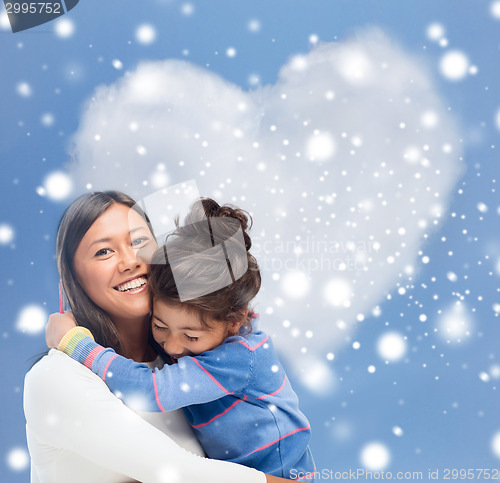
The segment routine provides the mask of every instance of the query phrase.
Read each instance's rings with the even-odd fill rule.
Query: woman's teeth
[[[115,289],[121,292],[125,292],[131,290],[142,287],[143,286],[147,283],[147,281],[145,277],[139,277],[133,280],[119,285],[115,287]]]

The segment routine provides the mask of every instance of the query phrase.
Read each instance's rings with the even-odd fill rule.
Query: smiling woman
[[[102,380],[61,352],[52,350],[31,369],[25,380],[24,404],[28,444],[32,464],[31,483],[106,483],[184,481],[189,482],[204,481],[256,483],[286,481],[240,465],[202,458],[203,452],[181,411],[156,414],[132,411],[110,392]],[[88,193],[75,201],[65,213],[59,227],[57,245],[58,266],[65,294],[78,324],[90,328],[98,341],[137,361],[144,361],[150,367],[162,367],[163,362],[149,341],[149,296],[146,276],[147,266],[136,258],[138,249],[148,253],[148,247],[156,247],[146,214],[133,209],[135,201],[120,192]]]
[[[137,250],[146,248],[148,244],[156,247],[154,238],[144,217],[122,204],[114,204],[103,213],[92,225],[82,239],[75,253],[74,266],[78,281],[84,291],[97,306],[109,315],[118,331],[120,327],[124,328],[149,311],[149,298],[147,288],[147,265],[138,261],[136,254]],[[127,357],[148,360],[148,354],[133,354],[122,347]]]
[[[157,248],[148,217],[139,210],[133,199],[122,193],[116,192],[97,192],[80,197],[68,208],[61,221],[58,231],[56,253],[62,285],[71,310],[79,324],[97,332],[99,338],[105,340],[116,350],[138,360],[149,360],[150,354],[130,354],[122,345],[133,336],[142,341],[142,350],[147,350],[147,324],[143,320],[149,312],[149,297],[146,286],[143,290],[121,293],[118,286],[138,278],[144,278],[148,267],[136,259],[137,250],[141,250],[141,259],[148,258],[143,253]],[[127,337],[120,333],[128,326]],[[137,332],[130,334],[132,328]]]

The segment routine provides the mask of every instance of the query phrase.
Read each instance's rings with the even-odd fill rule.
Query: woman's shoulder
[[[81,385],[83,381],[90,384],[105,384],[102,380],[82,365],[75,361],[65,354],[53,348],[29,370],[25,376],[24,387],[25,397],[45,397],[49,394],[60,393],[63,389],[70,390],[77,385]]]
[[[55,349],[51,349],[48,353],[37,362],[33,366],[26,375],[27,380],[37,377],[47,376],[61,374],[65,372],[73,372],[81,369],[85,369],[82,365],[72,359],[64,353]]]

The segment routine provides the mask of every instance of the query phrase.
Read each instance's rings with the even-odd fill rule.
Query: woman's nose
[[[137,260],[135,251],[130,246],[129,248],[122,250],[120,254],[120,258],[118,268],[121,272],[122,271],[132,270],[137,267],[142,263]]]

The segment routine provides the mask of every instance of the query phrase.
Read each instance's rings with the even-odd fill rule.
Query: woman
[[[159,413],[136,413],[126,407],[107,388],[102,380],[61,352],[53,350],[30,370],[25,379],[24,406],[27,423],[27,439],[32,461],[31,483],[123,483],[137,480],[143,482],[242,482],[255,483],[288,481],[238,465],[200,457],[203,453],[181,412]],[[65,294],[78,323],[89,328],[101,344],[112,347],[121,354],[137,361],[146,361],[151,368],[163,364],[149,340],[149,298],[147,290],[146,265],[137,259],[136,252],[155,248],[155,242],[146,215],[134,207],[135,201],[119,192],[89,193],[76,200],[64,214],[59,227],[57,241],[57,262]]]

